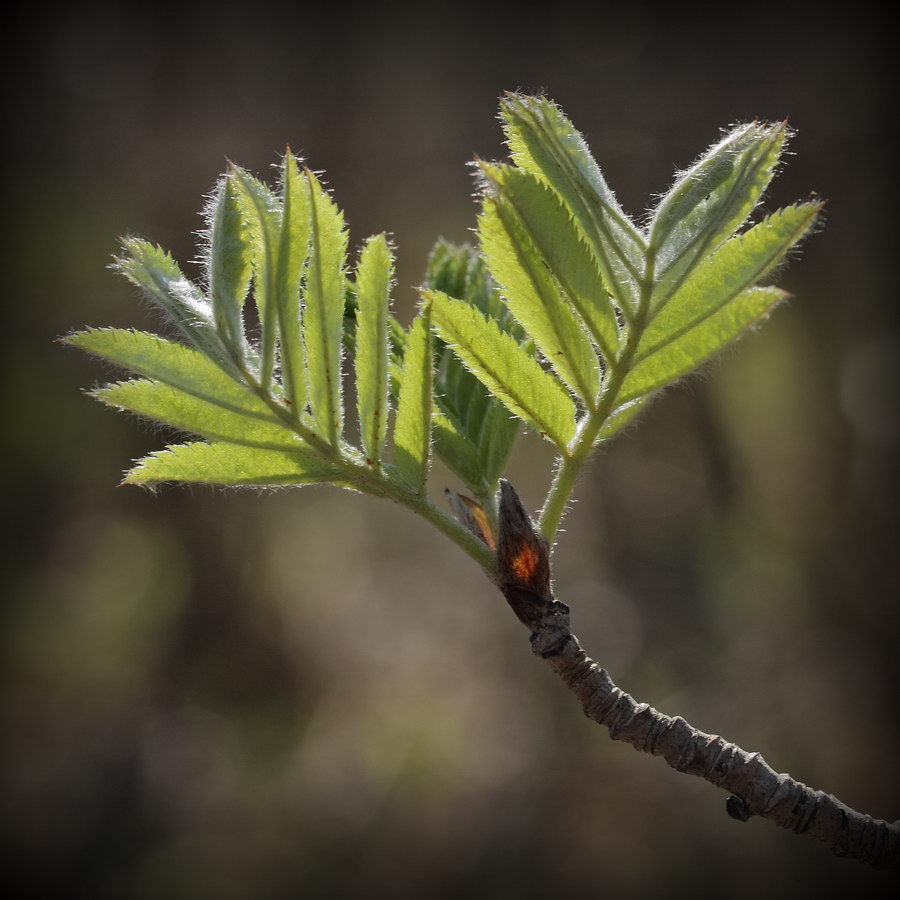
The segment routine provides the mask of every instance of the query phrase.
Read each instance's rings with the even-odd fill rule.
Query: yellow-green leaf
[[[433,320],[438,333],[476,377],[517,416],[564,450],[575,431],[575,406],[565,388],[550,372],[544,371],[536,360],[510,335],[501,331],[494,320],[486,318],[479,310],[466,302],[455,300],[438,291],[423,291],[422,296],[433,301]]]
[[[513,207],[503,198],[486,196],[479,220],[479,235],[483,252],[491,273],[501,290],[507,306],[564,383],[589,408],[594,407],[599,387],[599,362],[589,336],[569,305],[565,303],[560,291],[521,224]]]
[[[181,430],[215,440],[224,440],[259,447],[295,447],[302,446],[298,437],[284,426],[263,416],[239,413],[183,392],[167,384],[143,379],[112,383],[92,392],[93,396],[111,406],[133,412],[175,427]]]
[[[627,375],[617,398],[620,405],[643,396],[687,374],[709,359],[760,320],[781,300],[787,296],[786,292],[773,287],[751,289],[742,293],[692,329],[640,361]]]
[[[430,304],[425,302],[410,330],[400,382],[397,412],[394,430],[394,463],[403,480],[419,494],[423,493],[430,460],[432,407],[433,403],[433,365]]]
[[[362,448],[367,457],[375,463],[380,461],[386,433],[389,405],[389,367],[388,326],[391,282],[393,275],[393,257],[384,234],[368,239],[362,252],[356,278],[358,311],[357,318],[356,360],[357,396]]]
[[[142,459],[125,475],[124,484],[152,485],[167,482],[188,482],[218,485],[296,485],[326,482],[343,483],[343,473],[338,467],[304,451],[281,451],[253,448],[221,442],[215,443],[197,442],[166,447]]]
[[[343,419],[342,400],[341,365],[345,283],[344,269],[347,240],[343,215],[312,172],[307,171],[311,214],[311,232],[310,255],[306,276],[303,319],[304,344],[306,352],[310,408],[314,419],[324,438],[334,446],[338,445]]]

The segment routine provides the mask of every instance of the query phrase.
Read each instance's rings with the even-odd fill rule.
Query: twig
[[[532,631],[532,649],[558,674],[581,703],[587,717],[608,728],[611,738],[629,743],[637,750],[661,757],[674,769],[700,777],[731,793],[726,803],[727,815],[744,822],[755,814],[797,833],[806,834],[825,844],[835,855],[850,857],[877,868],[900,868],[900,820],[891,824],[853,810],[831,795],[813,789],[783,773],[776,773],[758,753],[749,753],[720,737],[697,730],[680,717],[668,717],[644,703],[639,703],[613,683],[607,671],[588,657],[570,630],[568,606],[554,599],[550,585],[550,563],[546,542],[536,530],[511,483],[501,481],[496,582],[519,619]]]

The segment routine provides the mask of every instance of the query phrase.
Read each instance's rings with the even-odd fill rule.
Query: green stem
[[[356,460],[347,456],[340,447],[334,446],[317,435],[302,422],[296,410],[288,410],[280,405],[243,364],[239,362],[242,375],[249,386],[289,428],[293,430],[304,442],[313,447],[328,461],[344,469],[348,484],[366,493],[393,500],[423,517],[454,542],[489,574],[494,571],[495,555],[488,547],[454,519],[437,508],[427,496],[417,494],[388,479],[381,469],[373,470],[362,459]]]
[[[347,470],[348,481],[363,492],[392,500],[424,518],[455,543],[489,574],[493,573],[495,565],[495,553],[457,521],[436,507],[426,495],[416,493],[389,479],[379,471],[373,471],[363,462],[355,462],[344,457],[333,461]]]
[[[610,375],[595,411],[587,414],[582,420],[570,445],[568,455],[562,456],[539,519],[539,528],[544,538],[552,545],[582,467],[592,451],[597,438],[616,406],[620,390],[631,365],[647,320],[653,288],[655,264],[655,247],[647,248],[644,277],[640,281],[641,292],[638,308],[628,329],[625,345],[619,357],[610,367]]]

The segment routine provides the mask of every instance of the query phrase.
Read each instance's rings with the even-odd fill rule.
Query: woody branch
[[[530,520],[513,486],[502,480],[501,486],[495,581],[517,616],[531,631],[532,651],[547,662],[581,703],[587,717],[609,729],[611,739],[629,742],[635,749],[662,758],[677,771],[695,775],[731,793],[725,807],[729,816],[744,822],[755,814],[787,829],[818,839],[837,855],[852,858],[877,868],[900,868],[900,821],[892,824],[855,811],[831,795],[808,787],[784,773],[776,773],[757,752],[750,753],[718,736],[699,731],[679,716],[666,716],[644,703],[639,703],[613,683],[607,671],[587,656],[570,629],[568,606],[554,599],[550,585],[550,566],[547,545]]]

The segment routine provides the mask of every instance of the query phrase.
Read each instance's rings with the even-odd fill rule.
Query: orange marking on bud
[[[508,561],[509,568],[514,574],[518,583],[523,584],[530,584],[537,574],[541,561],[536,548],[532,543],[520,542]]]

